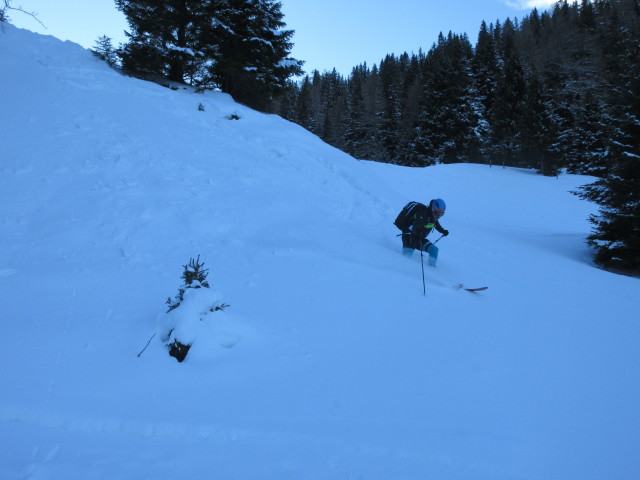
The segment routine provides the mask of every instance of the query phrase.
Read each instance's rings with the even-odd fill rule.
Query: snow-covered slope
[[[281,118],[250,111],[223,94],[172,90],[117,74],[79,46],[7,26],[0,36],[0,289],[4,363],[0,373],[0,479],[356,479],[640,479],[640,358],[639,281],[594,269],[583,241],[593,207],[568,192],[592,179],[565,175],[553,180],[522,170],[462,164],[414,170],[355,160]],[[137,356],[164,320],[165,300],[177,294],[183,265],[198,254],[207,265],[213,289],[231,308],[207,316],[205,329],[183,364],[168,356],[158,336]],[[402,257],[393,218],[408,200],[426,201],[442,196],[449,206],[442,223],[452,233],[440,241],[439,267],[425,270],[427,296],[423,296],[420,256]],[[491,287],[480,295],[452,289],[456,283]]]

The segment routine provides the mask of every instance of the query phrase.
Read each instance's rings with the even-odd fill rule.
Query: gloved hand
[[[448,230],[444,230],[442,234],[444,235],[442,236],[447,236],[449,235],[449,231]]]

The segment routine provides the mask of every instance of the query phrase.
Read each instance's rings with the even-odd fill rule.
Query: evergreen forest
[[[285,96],[281,97],[275,109],[277,113],[313,132],[332,145],[358,158],[409,166],[421,167],[441,163],[472,162],[537,168],[544,175],[555,175],[565,167],[569,172],[602,175],[610,164],[611,148],[624,134],[626,122],[638,117],[636,88],[640,42],[640,6],[638,0],[600,0],[569,3],[564,0],[542,14],[535,9],[520,21],[508,19],[490,24],[482,23],[474,47],[466,34],[441,34],[428,52],[389,54],[377,66],[358,65],[346,79],[334,71],[321,73],[315,71],[298,82],[290,82]]]
[[[596,248],[596,263],[613,270],[640,274],[640,0],[561,0],[542,14],[536,9],[520,20],[482,22],[474,47],[466,34],[441,33],[428,52],[389,54],[376,65],[358,64],[346,79],[334,71],[321,73],[316,70],[298,82],[290,82],[275,106],[275,112],[315,133],[326,142],[358,158],[418,168],[440,163],[468,162],[536,169],[542,175],[555,176],[562,172],[595,175],[598,180],[574,193],[599,205],[599,214],[589,218],[594,228],[587,242]]]

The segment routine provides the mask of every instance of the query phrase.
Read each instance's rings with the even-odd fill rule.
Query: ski
[[[487,286],[474,288],[465,288],[463,284],[459,284],[454,287],[457,289],[461,289],[474,293],[481,291],[487,290],[488,288]]]

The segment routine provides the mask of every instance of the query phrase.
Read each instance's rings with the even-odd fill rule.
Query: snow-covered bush
[[[208,328],[205,317],[215,312],[225,309],[228,305],[222,302],[221,293],[211,290],[207,278],[208,272],[198,255],[197,259],[190,259],[189,263],[185,265],[182,277],[183,283],[174,299],[169,298],[166,303],[170,306],[162,321],[161,338],[169,350],[169,354],[174,357],[180,362],[184,360],[199,334]]]
[[[184,299],[185,291],[190,288],[198,289],[199,288],[211,288],[206,279],[208,275],[208,269],[204,269],[204,263],[200,263],[200,259],[199,255],[195,261],[192,257],[188,264],[183,266],[184,270],[182,276],[183,284],[180,288],[179,291],[174,300],[168,298],[166,302],[169,306],[168,313],[179,306]]]

